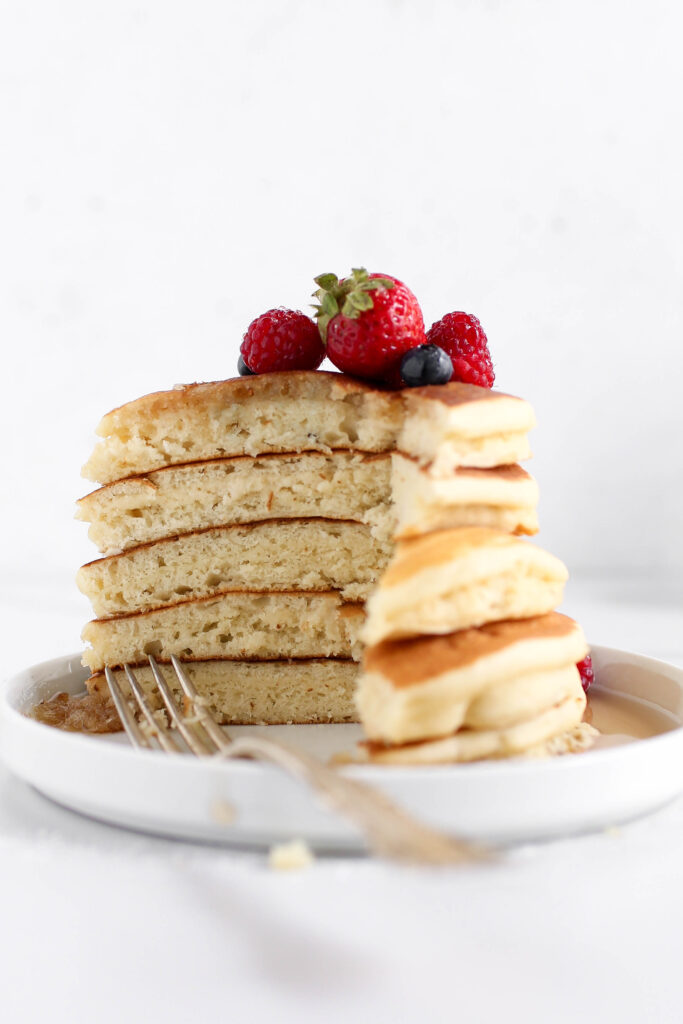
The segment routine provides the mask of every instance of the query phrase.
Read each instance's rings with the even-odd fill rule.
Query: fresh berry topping
[[[577,664],[577,668],[581,678],[581,682],[584,692],[587,692],[594,680],[594,673],[591,656],[589,653],[582,661]]]
[[[240,348],[240,354],[243,364],[253,374],[275,371],[317,369],[325,356],[325,350],[316,323],[302,312],[283,309],[274,309],[260,315],[249,325]]]
[[[444,349],[451,358],[453,369],[452,379],[489,388],[493,386],[495,378],[486,336],[479,321],[475,316],[462,312],[453,312],[446,315],[432,326],[427,333],[427,341]]]
[[[361,377],[390,383],[398,378],[402,355],[426,341],[422,314],[415,296],[401,281],[387,275],[370,274],[363,268],[353,269],[350,276],[340,281],[334,274],[323,274],[315,279],[319,287],[313,296],[319,301],[315,307],[321,336],[326,343],[328,356],[339,370]]]
[[[244,360],[241,353],[238,358],[238,372],[240,376],[244,376],[253,375],[253,373],[247,365]]]
[[[432,344],[423,344],[411,350],[404,355],[401,361],[401,379],[404,384],[411,387],[442,384],[448,382],[451,378],[453,370],[452,362],[448,354],[439,346]]]

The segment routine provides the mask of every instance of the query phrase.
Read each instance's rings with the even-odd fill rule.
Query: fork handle
[[[383,793],[358,780],[351,779],[330,768],[312,756],[293,749],[285,744],[260,737],[242,737],[223,748],[216,756],[222,758],[250,757],[268,761],[275,764],[297,779],[308,784],[330,808],[342,814],[360,828],[374,852],[399,861],[427,864],[447,864],[480,862],[491,858],[491,852],[475,842],[448,836],[423,824],[401,809]]]

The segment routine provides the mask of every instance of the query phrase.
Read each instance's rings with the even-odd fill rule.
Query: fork
[[[171,728],[154,708],[130,665],[124,665],[123,669],[140,714],[139,721],[112,670],[105,667],[105,674],[111,695],[128,738],[135,748],[159,749],[167,753],[183,753],[179,735],[189,751],[197,756],[220,759],[253,758],[273,763],[293,777],[307,784],[327,806],[341,814],[360,829],[372,851],[391,860],[420,864],[449,865],[484,861],[491,858],[491,852],[478,843],[446,835],[418,821],[399,807],[383,793],[361,781],[349,778],[312,756],[270,739],[252,736],[232,740],[213,717],[178,659],[172,655],[171,662],[184,698],[181,709],[155,658],[150,655],[149,662],[155,682],[171,722]]]

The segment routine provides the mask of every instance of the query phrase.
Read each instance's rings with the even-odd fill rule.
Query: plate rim
[[[103,742],[107,737],[68,733],[27,717],[28,703],[53,686],[78,691],[87,677],[77,653],[43,661],[7,676],[0,697],[0,758],[11,773],[42,796],[64,808],[110,825],[182,840],[263,847],[303,836],[315,850],[361,851],[367,848],[356,828],[329,808],[307,787],[272,764],[261,761],[233,761],[191,757],[173,758],[158,751],[135,750],[128,742]],[[619,688],[619,675],[608,674],[604,691],[615,690],[659,709],[673,720],[671,729],[642,740],[574,756],[505,759],[433,765],[382,765],[363,763],[340,766],[340,771],[376,787],[417,818],[453,834],[503,845],[550,840],[610,827],[653,812],[683,794],[683,667],[635,653],[594,645],[598,671],[623,665],[636,673]],[[237,809],[234,824],[227,827],[214,816],[215,799],[225,799]],[[663,683],[656,700],[643,699],[648,676]]]
[[[521,775],[549,771],[553,772],[574,771],[585,755],[590,755],[589,764],[594,764],[597,759],[615,761],[625,756],[631,758],[636,750],[683,741],[683,719],[679,725],[663,733],[639,739],[635,742],[583,753],[580,758],[569,755],[545,758],[506,758],[436,764],[395,765],[391,764],[355,763],[340,765],[340,771],[368,780],[386,778],[388,773],[397,780],[406,775],[412,778],[417,770],[420,776],[443,776],[455,771],[480,776],[500,773],[501,769]],[[85,750],[94,741],[99,744],[99,751],[113,758],[137,759],[143,764],[167,755],[157,750],[139,750],[130,745],[102,742],[103,737],[62,730],[28,717],[10,699],[10,687],[19,685],[22,678],[40,670],[44,672],[73,671],[71,666],[82,657],[80,652],[59,656],[27,666],[2,679],[2,692],[0,696],[0,728],[7,719],[24,729],[37,730],[36,735],[58,735],[58,741]],[[612,656],[631,661],[644,661],[647,665],[664,667],[680,677],[676,680],[683,696],[683,668],[661,659],[614,647],[590,644],[590,651],[596,653],[599,660]],[[281,770],[267,762],[244,760],[221,760],[217,757],[211,766],[235,774],[248,774],[269,769],[276,773]],[[207,760],[189,756],[182,761],[190,771],[202,771],[207,765]],[[609,689],[594,683],[596,690]],[[83,668],[83,683],[87,677],[87,669]],[[0,762],[4,759],[0,743]]]

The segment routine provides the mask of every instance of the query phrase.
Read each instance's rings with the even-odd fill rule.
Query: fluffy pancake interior
[[[359,665],[351,660],[312,660],[255,662],[215,660],[184,663],[184,668],[200,694],[207,702],[209,710],[221,724],[274,724],[334,722],[339,723],[357,721],[354,694]],[[149,666],[135,667],[135,675],[147,692],[156,694],[156,707],[161,709],[161,701]],[[90,692],[109,693],[103,672],[87,680]],[[182,704],[182,696],[173,670],[162,665],[164,676]],[[115,675],[125,694],[128,686],[124,672],[116,669]]]
[[[190,601],[144,613],[136,613],[116,618],[95,620],[87,624],[81,636],[90,646],[84,653],[84,663],[94,672],[107,665],[144,662],[148,654],[167,659],[172,655],[197,660],[217,658],[265,659],[337,657],[359,659],[361,650],[359,636],[364,614],[362,605],[343,602],[337,593],[258,593],[237,591],[226,593],[214,598]]]
[[[415,460],[400,453],[393,453],[391,485],[397,520],[395,537],[403,539],[429,532],[457,527],[480,526],[496,528],[512,533],[532,534],[538,531],[537,503],[538,499],[538,487],[535,480],[517,465],[485,469],[460,468],[438,477],[433,475]]]
[[[426,462],[434,462],[436,471],[457,465],[492,466],[516,462],[529,455],[526,431],[535,423],[529,406],[523,400],[456,382],[436,388],[417,388],[410,393],[381,391],[340,374],[313,372],[288,372],[186,387],[142,398],[106,415],[97,429],[102,438],[82,472],[89,479],[106,483],[169,465],[239,455],[255,455],[271,452],[327,451],[344,448],[378,452],[397,448]]]
[[[101,617],[125,613],[132,609],[144,611],[181,600],[204,597],[224,590],[239,589],[270,591],[293,590],[339,590],[346,600],[364,600],[388,561],[392,544],[374,538],[369,527],[361,523],[320,519],[293,519],[213,529],[155,542],[86,565],[78,573],[77,584],[90,599],[96,614]]]
[[[165,537],[218,526],[274,519],[312,516],[336,519],[351,519],[371,525],[380,536],[388,536],[394,523],[391,510],[390,459],[388,454],[368,455],[356,452],[336,451],[329,453],[308,453],[285,455],[243,456],[170,467],[110,484],[82,498],[78,504],[77,517],[90,523],[89,536],[103,554],[112,553]]]
[[[394,447],[401,420],[401,401],[392,393],[380,392],[336,373],[291,372],[269,374],[202,385],[190,385],[174,391],[144,397],[105,416],[97,431],[105,439],[98,444],[83,471],[86,478],[104,483],[171,464],[245,454],[252,455],[273,452],[327,451],[338,448],[353,448],[366,451],[382,451]]]

